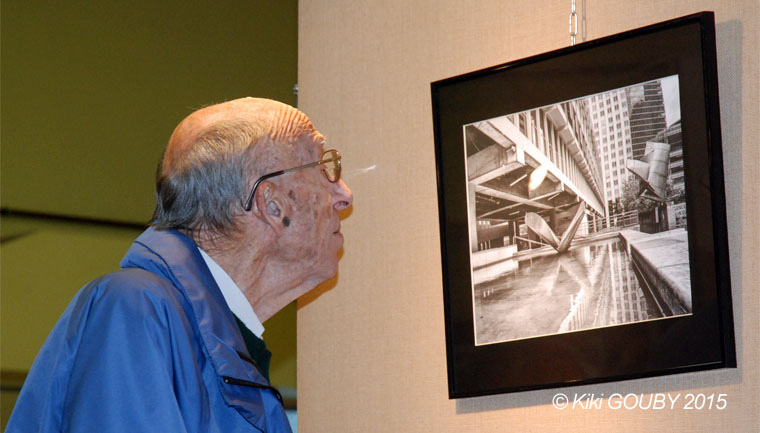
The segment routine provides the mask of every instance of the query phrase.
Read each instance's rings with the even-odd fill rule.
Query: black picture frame
[[[736,366],[728,254],[716,56],[714,13],[702,12],[431,83],[438,190],[449,393],[449,399],[620,380]],[[579,212],[591,237],[599,235],[605,227],[614,233],[603,213],[621,209],[604,199],[602,213],[582,199],[581,187],[601,190],[587,197],[608,198],[601,142],[583,135],[581,126],[574,130],[576,144],[584,138],[592,144],[569,146],[555,133],[556,155],[546,143],[544,158],[525,151],[501,129],[490,135],[483,121],[506,118],[513,129],[528,130],[519,120],[521,113],[533,113],[533,125],[555,128],[548,107],[569,103],[618,90],[627,96],[631,131],[634,108],[641,106],[643,84],[677,75],[680,104],[680,131],[685,211],[685,226],[678,236],[687,241],[686,279],[690,285],[691,306],[685,313],[627,323],[492,339],[481,344],[475,328],[502,330],[527,327],[543,318],[541,314],[531,314],[504,325],[476,325],[476,315],[486,311],[476,296],[486,297],[498,289],[506,300],[511,291],[537,289],[551,291],[556,287],[511,284],[509,271],[496,288],[478,291],[487,283],[475,282],[473,267],[478,248],[505,250],[512,247],[512,256],[494,258],[486,267],[523,253],[531,257],[530,267],[536,267],[540,257],[565,257],[572,252],[553,252],[533,229],[525,230],[527,214],[532,211],[551,223],[561,210],[545,200],[551,193],[538,196],[525,195],[519,175],[526,176],[538,159],[572,158],[578,181],[577,191],[571,188],[572,181],[562,182],[559,161],[548,177],[566,207],[573,201],[587,210]],[[627,239],[617,248],[629,257],[639,283],[670,287],[641,267],[642,257],[631,258],[633,241]],[[477,155],[486,149],[489,175],[472,180]],[[481,220],[486,228],[503,227],[501,237],[480,246]],[[626,173],[633,173],[631,160],[633,147],[626,150]],[[499,311],[518,311],[508,303],[505,310],[492,309],[487,312],[500,321]],[[636,211],[641,231],[649,214]],[[655,215],[673,202],[656,202]],[[516,258],[511,273],[519,275],[521,267]],[[587,175],[581,172],[588,170],[595,160],[596,174]],[[589,108],[582,120],[585,125],[592,122]],[[553,133],[535,130],[531,135],[545,137]],[[596,311],[610,311],[610,302],[603,309],[597,300]],[[668,164],[676,159],[670,146]],[[639,181],[642,192],[649,183]],[[496,172],[494,166],[511,167]],[[580,159],[571,150],[583,152]],[[650,293],[658,298],[656,286]],[[574,119],[566,115],[567,126]]]

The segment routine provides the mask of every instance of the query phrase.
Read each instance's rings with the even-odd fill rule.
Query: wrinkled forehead
[[[248,119],[257,120],[268,126],[270,138],[279,142],[294,144],[299,140],[305,138],[322,144],[324,139],[304,113],[293,107],[273,100],[252,98],[246,98],[234,101],[229,107],[233,117],[241,116]]]
[[[275,143],[286,145],[280,149],[292,157],[294,163],[304,164],[318,160],[321,156],[325,142],[325,138],[314,126],[308,117],[302,112],[288,105],[271,100],[251,98],[245,98],[242,102],[244,106],[241,111],[247,119],[258,120],[267,126],[269,138]]]

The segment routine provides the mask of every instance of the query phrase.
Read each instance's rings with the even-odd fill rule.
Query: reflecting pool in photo
[[[473,292],[476,341],[479,345],[634,322],[659,318],[662,314],[645,295],[640,286],[622,242],[618,239],[608,239],[573,249],[563,254],[554,253],[537,257],[506,260],[499,265],[503,271],[502,275],[476,286]]]

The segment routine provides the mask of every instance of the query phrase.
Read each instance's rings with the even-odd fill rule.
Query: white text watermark
[[[725,410],[728,405],[727,394],[703,393],[662,393],[642,394],[630,393],[626,394],[614,393],[608,395],[592,393],[578,393],[572,394],[556,393],[552,400],[553,406],[559,410],[569,409],[574,410],[599,410],[603,409],[620,410]]]

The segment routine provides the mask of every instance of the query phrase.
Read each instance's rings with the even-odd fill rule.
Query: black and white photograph
[[[466,155],[468,215],[471,253],[475,340],[478,345],[686,315],[692,311],[686,215],[683,150],[678,75],[671,76],[468,124],[462,130]]]
[[[724,184],[721,157],[721,130],[712,13],[699,13],[454,76],[431,83],[438,187],[442,271],[450,398],[455,398],[637,378],[736,365],[726,233]]]

